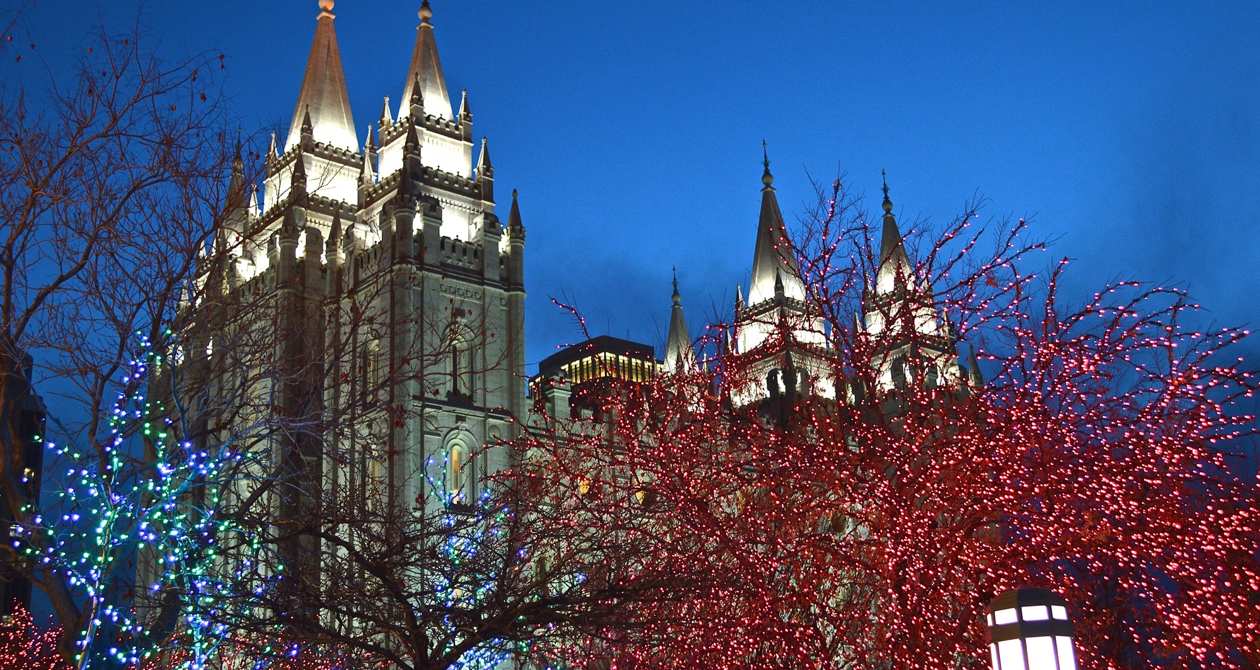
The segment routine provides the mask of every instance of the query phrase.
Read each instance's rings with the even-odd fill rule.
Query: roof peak
[[[763,179],[762,200],[758,223],[748,300],[750,306],[775,297],[776,276],[781,284],[786,297],[800,300],[805,298],[804,286],[800,279],[794,253],[772,183],[773,178],[769,170],[768,153],[763,145]]]
[[[493,167],[489,151],[489,144],[488,137],[483,136],[476,166],[478,175],[482,177],[493,177]]]
[[[316,28],[285,147],[285,152],[298,145],[309,113],[309,127],[314,140],[354,152],[358,151],[359,147],[334,25],[333,0],[320,0]]]
[[[512,200],[509,215],[509,224],[508,226],[510,231],[518,231],[523,230],[523,225],[519,205],[519,192],[515,187],[512,191]]]
[[[881,204],[883,212],[883,223],[881,237],[879,263],[882,267],[893,255],[899,255],[908,262],[904,248],[901,234],[899,230],[893,210],[893,202],[890,196],[890,189],[887,181],[886,170],[881,170],[883,199]]]
[[[426,113],[435,115],[445,119],[452,119],[451,104],[437,47],[434,28],[431,20],[433,13],[429,1],[423,0],[418,14],[420,21],[417,30],[417,37],[409,65],[403,95],[403,105],[409,104],[412,99],[413,90],[418,86],[424,103]],[[400,110],[400,117],[404,115]]]
[[[883,198],[882,203],[882,208],[884,212],[885,220],[890,217],[892,217],[893,204],[890,197],[890,191],[887,180],[886,169],[881,169],[882,187]]]
[[[691,372],[696,370],[696,361],[683,311],[675,267],[673,271],[672,284],[673,288],[670,327],[667,337],[664,361],[666,367],[669,372]]]

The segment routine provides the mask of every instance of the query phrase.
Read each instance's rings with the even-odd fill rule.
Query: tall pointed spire
[[[490,156],[488,138],[483,136],[479,154],[476,165],[476,180],[481,200],[490,203],[494,203],[494,168]]]
[[[518,199],[518,190],[513,188],[512,195],[512,201],[509,216],[509,223],[508,225],[509,231],[523,231],[523,226]]]
[[[249,201],[249,213],[251,217],[256,218],[262,214],[259,204],[258,193],[258,188],[256,184],[253,185],[251,185],[251,189]]]
[[[763,139],[762,143],[763,149],[763,177],[762,175],[763,188],[772,189],[773,187],[773,176],[770,170],[770,162],[768,156],[768,149],[766,140]]]
[[[419,13],[420,23],[418,27],[416,40],[407,74],[402,100],[406,106],[412,98],[412,92],[418,81],[420,86],[426,113],[435,115],[445,119],[452,119],[451,105],[439,56],[433,27],[431,20],[433,13],[428,0],[423,0]]]
[[[783,293],[786,297],[800,300],[804,299],[804,287],[800,279],[794,255],[774,188],[767,148],[763,139],[763,153],[762,198],[748,298],[749,305],[754,305],[776,296],[776,276],[783,284]]]
[[[375,184],[375,171],[372,164],[372,159],[374,153],[372,143],[372,131],[370,125],[368,129],[367,141],[364,146],[363,153],[363,159],[360,171],[359,182],[361,186],[370,186]]]
[[[877,291],[886,292],[895,287],[897,280],[910,281],[914,278],[910,277],[911,268],[893,210],[893,203],[891,199],[885,171],[881,170],[883,198],[882,202],[883,218],[877,279]]]
[[[465,89],[461,91],[461,97],[458,114],[461,119],[470,119],[472,115],[469,99],[468,91]]]
[[[696,363],[684,316],[675,268],[673,276],[673,286],[670,328],[667,336],[664,362],[667,372],[693,372],[696,368]]]
[[[305,160],[303,155],[299,154],[294,162],[294,166],[291,175],[291,192],[295,194],[305,195],[307,191],[307,175],[305,167]]]
[[[414,118],[422,118],[424,115],[424,87],[417,72],[416,80],[413,83],[408,101],[407,101],[409,113],[407,116]],[[400,119],[403,116],[400,110]]]
[[[304,140],[310,137],[313,141],[313,135],[314,129],[309,106],[309,105],[304,108],[300,128],[300,138]]]
[[[382,129],[386,128],[393,123],[393,119],[390,106],[390,97],[384,96],[383,108],[379,122]]]
[[[483,136],[476,168],[478,176],[484,178],[493,178],[494,173],[494,169],[490,158],[488,138]]]
[[[333,0],[320,0],[315,34],[285,147],[285,152],[299,144],[306,109],[310,114],[314,140],[354,152],[359,148],[334,26]]]
[[[246,197],[246,189],[243,162],[241,153],[242,149],[239,138],[236,143],[229,184],[228,197],[233,209],[239,204],[244,204]]]
[[[893,203],[890,197],[890,191],[887,181],[885,170],[881,170],[883,199],[882,198],[883,221],[880,256],[881,265],[889,258],[899,251],[904,258],[905,254],[900,233],[893,212]]]

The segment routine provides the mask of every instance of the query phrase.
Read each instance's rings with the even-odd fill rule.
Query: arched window
[[[456,443],[449,448],[446,476],[446,486],[447,500],[453,505],[466,505],[472,503],[471,479],[473,464],[469,461],[470,455],[468,451],[462,444]]]

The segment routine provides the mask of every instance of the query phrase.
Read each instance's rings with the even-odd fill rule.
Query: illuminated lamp
[[[1068,619],[1065,601],[1046,589],[1024,588],[1005,592],[991,602],[985,619],[989,635],[993,670],[1077,670],[1072,640],[1072,627]]]

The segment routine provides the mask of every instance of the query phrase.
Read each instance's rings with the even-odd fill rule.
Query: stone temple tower
[[[742,289],[737,289],[732,342],[739,356],[748,361],[752,377],[742,388],[732,394],[732,401],[738,406],[789,394],[814,395],[826,398],[834,398],[834,384],[824,358],[828,345],[824,321],[807,299],[805,285],[801,277],[778,201],[769,159],[763,148],[763,166],[761,202],[747,302],[743,298]]]
[[[761,204],[747,302],[738,286],[730,344],[732,353],[747,365],[750,377],[732,391],[731,401],[738,406],[790,398],[811,397],[852,402],[865,392],[857,379],[837,379],[827,360],[831,345],[825,321],[808,295],[776,196],[768,155],[763,153]],[[973,359],[969,367],[959,362],[954,337],[944,313],[938,310],[929,281],[917,275],[896,222],[887,181],[883,185],[881,245],[873,284],[862,295],[862,313],[855,315],[855,333],[881,337],[882,349],[873,355],[871,375],[884,391],[909,385],[961,387],[981,383],[979,369]],[[675,295],[676,319],[682,316]],[[673,334],[671,326],[671,346],[678,350]]]
[[[874,284],[863,294],[863,314],[855,315],[856,330],[881,339],[884,345],[871,361],[876,384],[885,389],[901,387],[911,384],[929,386],[958,386],[968,383],[978,383],[978,366],[968,369],[959,363],[953,335],[945,314],[936,308],[931,282],[918,274],[906,251],[903,238],[897,224],[886,176],[883,185],[881,241]]]
[[[224,268],[207,280],[206,294],[223,310],[221,330],[204,335],[205,347],[191,346],[189,367],[222,376],[216,383],[255,399],[226,422],[228,432],[279,417],[282,428],[266,432],[272,461],[290,481],[274,501],[278,518],[312,521],[323,500],[352,501],[401,516],[422,506],[463,504],[476,499],[483,476],[508,464],[506,448],[481,449],[511,435],[524,411],[524,229],[515,190],[505,225],[496,212],[494,171],[487,139],[474,142],[472,110],[465,92],[455,111],[447,89],[428,0],[421,5],[411,61],[396,63],[402,95],[395,104],[386,96],[376,130],[369,124],[361,145],[351,111],[331,0],[320,0],[312,45],[287,137],[268,151],[261,207],[255,196],[241,201],[220,244],[233,255]],[[198,366],[198,359],[245,341],[263,344],[246,364]],[[311,536],[287,547],[286,566],[317,576]]]

